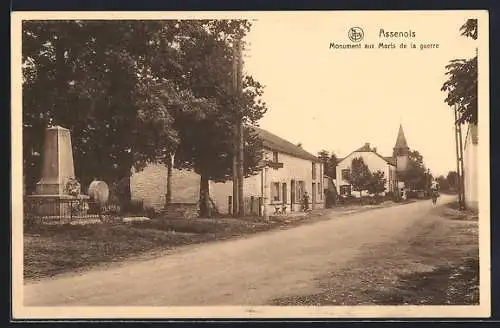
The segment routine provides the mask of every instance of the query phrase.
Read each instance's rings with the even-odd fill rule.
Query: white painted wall
[[[227,181],[225,182],[217,182],[219,183],[211,182],[210,195],[214,202],[216,206],[218,211],[222,214],[226,214],[230,213],[229,208],[229,197],[233,195],[233,181]],[[254,196],[254,212],[258,213],[258,198],[261,197],[261,174],[260,172],[255,175],[245,178],[243,185],[245,205],[245,212],[250,214],[250,207],[251,197]]]
[[[342,185],[349,185],[349,182],[342,179],[342,170],[347,169],[351,169],[352,159],[362,157],[364,162],[372,173],[380,170],[384,173],[384,177],[386,180],[386,194],[392,190],[392,182],[395,178],[395,172],[396,168],[388,163],[382,158],[376,154],[372,152],[354,152],[351,154],[337,165],[337,170],[336,185],[337,191],[340,195],[340,189]],[[352,190],[352,195],[358,197],[359,193]],[[366,191],[362,194],[366,195]]]
[[[469,132],[465,141],[464,150],[464,183],[465,199],[467,207],[475,209],[479,208],[478,207],[478,192],[477,151],[477,144],[473,144],[471,137]]]
[[[250,197],[253,196],[256,203],[260,197],[267,200],[267,210],[270,215],[275,212],[275,206],[282,205],[283,195],[283,183],[286,183],[287,201],[287,211],[300,209],[300,203],[298,198],[292,205],[291,196],[291,180],[304,181],[305,189],[309,194],[310,198],[310,207],[312,207],[312,183],[316,182],[316,201],[313,208],[323,208],[324,204],[323,181],[322,177],[323,169],[322,164],[316,162],[316,180],[312,179],[312,162],[285,154],[279,153],[278,158],[278,162],[283,163],[283,168],[276,169],[268,168],[263,172],[261,171],[256,175],[249,177],[244,180],[244,190],[246,207],[248,212]],[[228,197],[232,195],[232,181],[228,181],[223,183],[212,183],[211,195],[220,213],[228,214]],[[275,201],[271,199],[271,187],[274,182],[280,183],[280,201]],[[273,152],[266,150],[264,155],[269,159],[273,158]],[[263,195],[262,180],[265,179],[267,187]],[[264,173],[267,176],[263,177]],[[320,185],[319,189],[317,184]]]
[[[304,181],[305,191],[309,194],[310,208],[324,208],[323,175],[323,165],[320,163],[313,163],[316,167],[316,176],[313,180],[312,169],[313,162],[288,155],[280,153],[278,161],[284,164],[283,168],[277,169],[268,168],[267,182],[269,187],[273,182],[286,183],[287,187],[287,198],[288,210],[299,210],[301,199],[296,199],[292,204],[291,195],[291,180],[295,180],[296,184],[300,181]],[[276,202],[270,199],[269,202],[270,208],[274,213],[274,206],[283,202],[281,201]],[[313,205],[312,200],[313,193],[312,189],[313,181],[315,184],[316,201]],[[282,188],[280,188],[280,199],[283,200]],[[269,196],[271,196],[271,191],[269,188]],[[320,186],[318,189],[318,183]],[[296,192],[296,198],[298,196]]]

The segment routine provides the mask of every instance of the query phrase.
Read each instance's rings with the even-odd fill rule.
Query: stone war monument
[[[86,201],[89,197],[85,195],[80,195],[80,190],[70,195],[66,187],[69,181],[76,181],[75,177],[71,139],[70,131],[60,126],[46,128],[42,158],[42,172],[40,181],[36,184],[36,191],[34,195],[30,195],[29,198],[38,204],[37,211],[39,215],[50,216],[68,216],[73,215],[72,200]]]

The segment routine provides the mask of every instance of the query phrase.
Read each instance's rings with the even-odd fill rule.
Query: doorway
[[[284,183],[282,185],[282,195],[283,205],[286,205],[287,203],[287,185],[288,184]]]
[[[312,200],[312,207],[310,208],[314,209],[315,207],[316,199],[317,195],[316,184],[314,181],[312,184],[312,197],[311,202]]]

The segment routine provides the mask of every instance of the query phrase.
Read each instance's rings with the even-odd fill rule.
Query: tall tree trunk
[[[202,173],[201,175],[200,186],[200,216],[203,217],[211,217],[210,195],[209,194],[209,180],[207,175]]]
[[[172,178],[173,158],[173,157],[171,154],[168,162],[167,160],[167,165],[166,163],[167,169],[167,182],[166,201],[166,205],[168,205],[172,203],[172,182],[171,184]]]

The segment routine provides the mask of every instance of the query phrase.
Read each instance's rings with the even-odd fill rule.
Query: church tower
[[[408,168],[408,164],[409,149],[403,130],[401,123],[398,132],[396,143],[393,149],[393,156],[396,162],[396,168],[397,172],[403,172]]]

